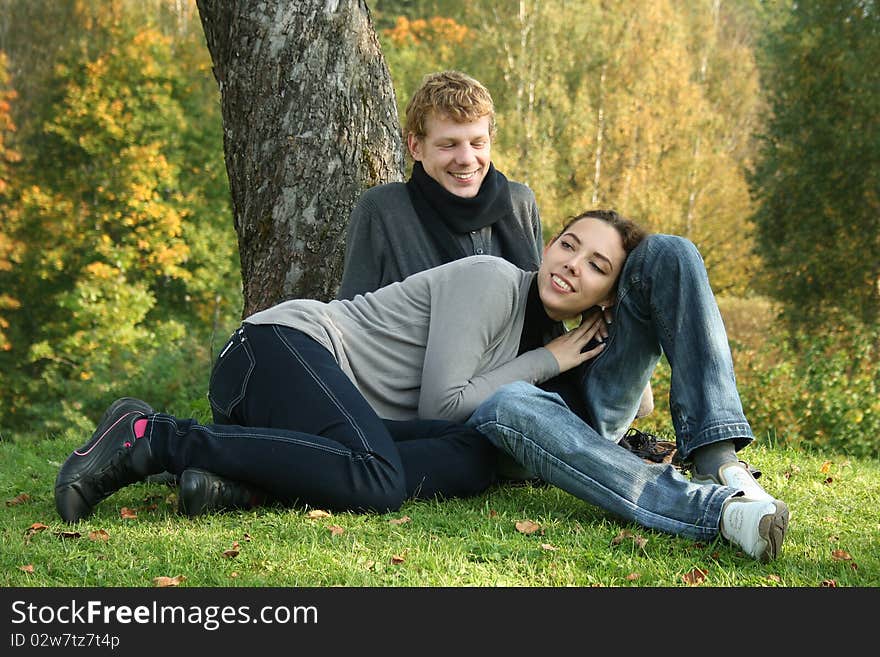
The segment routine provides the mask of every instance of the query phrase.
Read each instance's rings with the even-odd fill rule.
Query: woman
[[[612,212],[597,211],[575,217],[547,247],[539,272],[525,272],[498,258],[477,255],[434,268],[349,301],[290,300],[246,318],[222,352],[213,370],[209,394],[216,422],[207,426],[155,412],[142,402],[126,399],[115,402],[88,443],[68,457],[56,480],[56,506],[64,520],[75,521],[90,514],[95,504],[122,486],[164,469],[181,476],[181,493],[210,508],[220,482],[236,481],[264,489],[274,500],[344,510],[385,512],[396,509],[410,496],[476,494],[490,484],[494,454],[477,433],[463,424],[486,399],[504,385],[519,381],[536,384],[586,363],[604,350],[604,343],[590,344],[605,326],[599,308],[615,303],[617,282],[628,255],[645,236],[636,225]],[[714,488],[706,500],[717,533],[723,510],[713,502],[738,495],[738,490],[714,484],[699,486],[681,479],[693,492]],[[581,317],[581,325],[543,344],[533,327]],[[474,458],[447,462],[443,449],[453,441],[466,441]],[[744,531],[746,543],[758,531],[763,515]],[[397,436],[379,416],[404,424]],[[478,299],[471,292],[476,281],[481,288]]]

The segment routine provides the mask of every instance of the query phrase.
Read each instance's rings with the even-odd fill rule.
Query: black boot
[[[63,519],[71,523],[87,517],[91,514],[95,505],[117,490],[162,470],[153,457],[148,440],[135,438],[134,422],[155,412],[146,402],[131,398],[121,398],[110,406],[89,441],[70,455],[60,469],[55,482],[55,498],[56,508]]]
[[[246,484],[231,480],[200,469],[188,468],[179,477],[178,505],[180,513],[192,517],[222,510],[249,509],[264,503],[267,497],[264,493]]]

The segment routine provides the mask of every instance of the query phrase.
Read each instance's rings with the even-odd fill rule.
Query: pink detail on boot
[[[134,430],[135,438],[142,438],[144,435],[146,430],[147,420],[146,418],[138,420],[134,422]]]

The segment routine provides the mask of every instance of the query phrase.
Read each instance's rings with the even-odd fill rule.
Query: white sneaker
[[[779,500],[754,500],[744,496],[730,497],[725,503],[722,512],[720,526],[722,536],[751,556],[765,563],[775,558],[781,553],[782,545],[788,527],[789,513],[787,505]]]
[[[717,475],[700,475],[696,473],[692,474],[691,481],[698,484],[706,484],[710,483],[728,486],[743,492],[744,496],[752,500],[774,500],[772,496],[764,490],[744,464],[739,461],[722,464]]]

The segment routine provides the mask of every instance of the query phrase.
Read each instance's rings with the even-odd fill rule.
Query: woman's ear
[[[616,294],[612,294],[605,299],[601,301],[599,305],[601,306],[603,310],[606,308],[612,308],[617,304]]]

